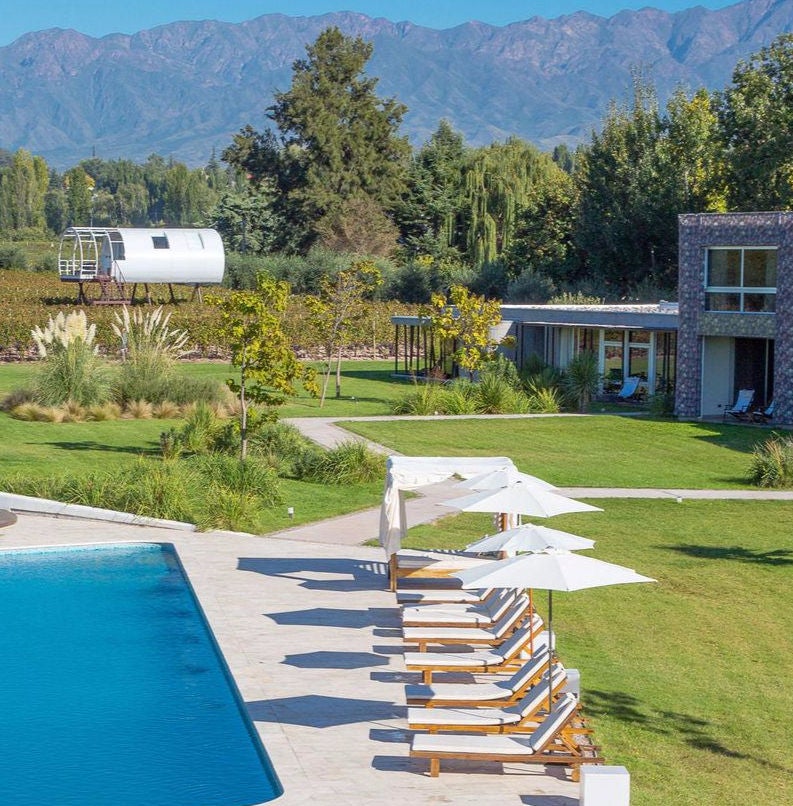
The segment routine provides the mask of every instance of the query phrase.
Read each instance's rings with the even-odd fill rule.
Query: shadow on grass
[[[59,441],[53,442],[37,443],[68,451],[96,451],[116,453],[122,453],[147,456],[160,454],[159,444],[153,442],[149,442],[150,448],[143,448],[139,445],[131,446],[114,446],[94,441],[84,440],[82,441]]]
[[[729,560],[747,563],[780,566],[793,565],[793,550],[779,549],[765,552],[755,551],[738,546],[725,547],[721,546],[705,546],[689,544],[670,546],[659,546],[659,548],[670,550],[696,558],[714,560]]]
[[[764,757],[735,750],[725,745],[716,734],[718,730],[718,726],[703,718],[689,714],[672,711],[656,711],[646,708],[643,702],[624,692],[596,690],[587,690],[585,702],[586,713],[594,717],[607,716],[621,723],[638,725],[646,730],[657,734],[678,737],[689,747],[727,758],[751,761],[759,765],[789,773],[793,770],[770,761]]]

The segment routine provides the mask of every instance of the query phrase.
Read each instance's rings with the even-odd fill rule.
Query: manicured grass
[[[520,469],[561,486],[728,489],[748,486],[747,473],[753,446],[769,437],[768,429],[718,423],[681,423],[669,420],[600,415],[589,417],[548,417],[525,419],[412,420],[341,423],[346,429],[374,440],[406,455],[471,456],[501,455],[510,457]]]
[[[544,523],[598,540],[592,556],[629,566],[658,580],[655,584],[617,586],[554,595],[554,620],[562,662],[581,671],[583,707],[591,718],[608,763],[626,765],[632,776],[632,803],[638,806],[694,806],[745,801],[776,803],[793,803],[793,768],[787,746],[793,706],[788,680],[793,641],[793,605],[789,593],[793,579],[793,550],[789,549],[793,502],[764,501],[614,500],[592,502],[604,507],[603,513],[560,516]],[[461,515],[410,530],[406,547],[460,547],[493,528],[487,516]],[[547,594],[535,591],[535,603],[542,616],[547,614]]]

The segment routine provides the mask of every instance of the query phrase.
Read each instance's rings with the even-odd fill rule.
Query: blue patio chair
[[[765,409],[752,412],[752,418],[754,422],[762,423],[766,423],[773,419],[775,408],[775,404],[773,399]]]
[[[636,376],[631,376],[624,380],[621,388],[617,394],[618,400],[631,400],[636,399],[641,395],[642,391],[640,386],[641,382],[640,378]]]
[[[731,408],[725,408],[723,414],[723,420],[728,414],[739,420],[749,420],[751,417],[750,409],[754,399],[755,393],[754,389],[740,389],[735,402]]]

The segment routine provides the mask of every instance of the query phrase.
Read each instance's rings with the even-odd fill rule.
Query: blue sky
[[[129,34],[173,21],[209,19],[238,22],[269,13],[282,13],[292,16],[310,16],[341,10],[351,10],[396,21],[408,20],[431,28],[449,28],[469,20],[478,20],[495,25],[504,25],[534,16],[556,17],[582,10],[608,17],[623,9],[636,9],[651,6],[672,12],[699,5],[716,10],[732,4],[737,0],[570,0],[358,0],[234,0],[224,3],[213,0],[135,0],[121,3],[113,0],[10,0],[4,4],[0,21],[0,46],[6,45],[25,33],[50,28],[72,28],[92,36],[118,32]]]

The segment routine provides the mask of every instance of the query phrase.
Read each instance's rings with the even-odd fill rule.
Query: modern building
[[[739,389],[753,389],[755,407],[764,407],[774,400],[774,422],[793,424],[793,212],[755,212],[722,214],[687,214],[679,217],[679,314],[676,410],[679,417],[693,419],[720,415],[735,402]]]
[[[606,391],[617,390],[626,377],[639,377],[649,395],[673,390],[676,368],[678,307],[676,303],[663,301],[657,304],[574,305],[501,305],[503,319],[513,322],[508,334],[513,338],[514,346],[501,348],[520,368],[535,356],[547,365],[564,368],[576,354],[586,350],[594,352],[598,359],[598,368]]]

